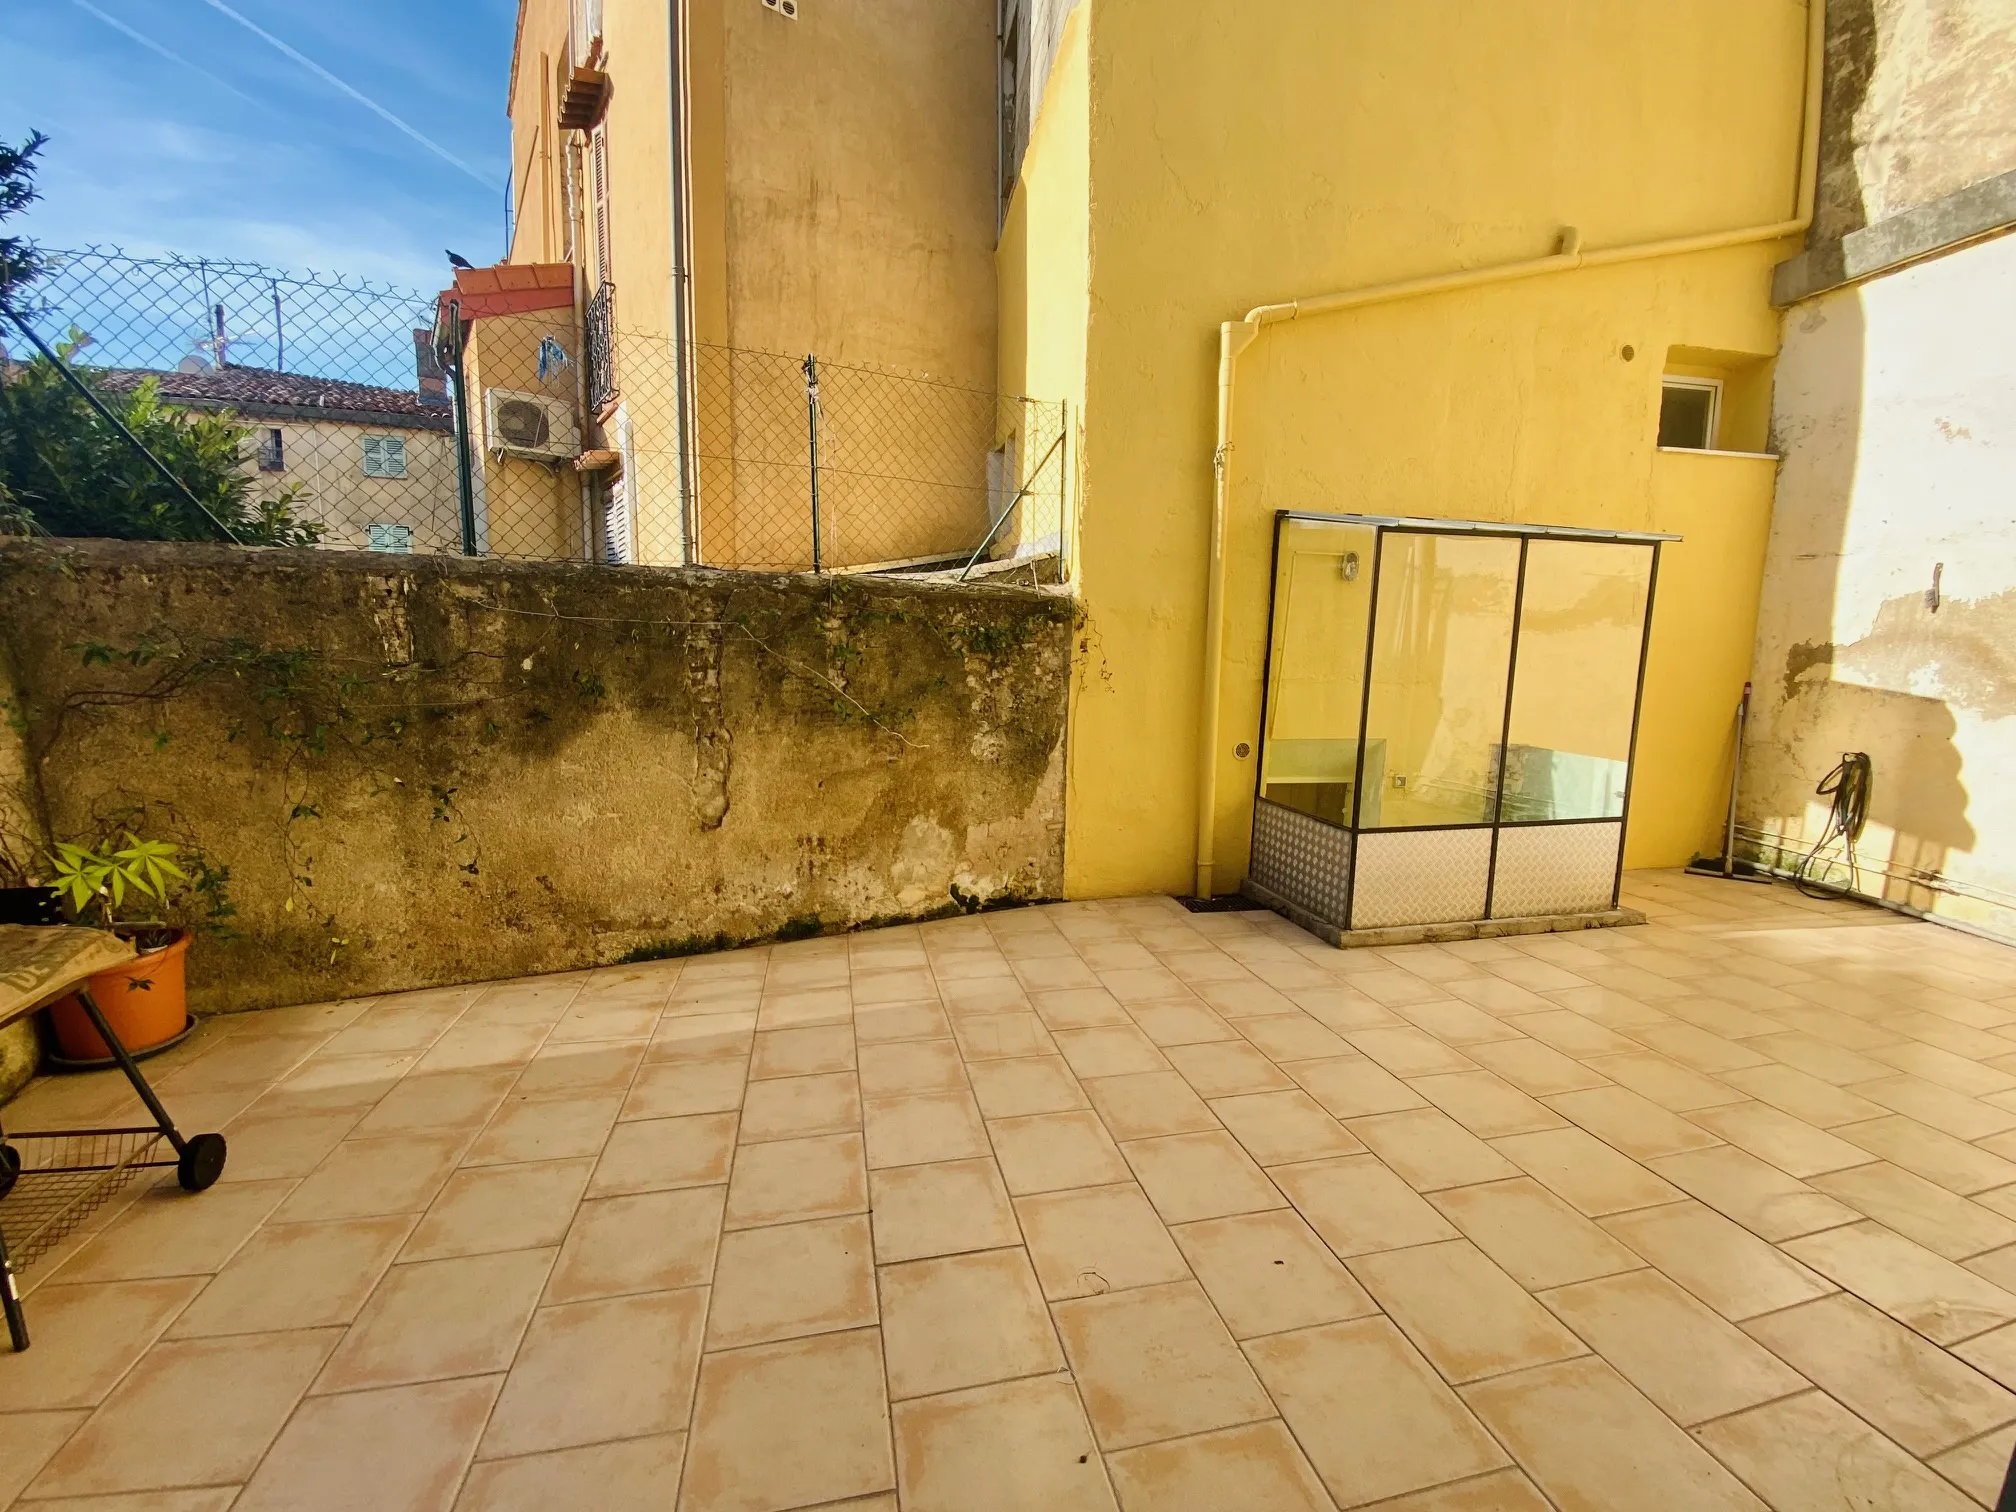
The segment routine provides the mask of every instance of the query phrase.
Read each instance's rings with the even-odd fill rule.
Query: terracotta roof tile
[[[235,366],[194,372],[119,369],[99,371],[95,376],[103,388],[128,391],[149,378],[157,381],[162,400],[206,408],[227,408],[254,417],[353,419],[367,424],[376,419],[433,429],[451,429],[453,419],[444,404],[424,402],[416,391],[366,385],[304,374],[284,373],[265,369]]]

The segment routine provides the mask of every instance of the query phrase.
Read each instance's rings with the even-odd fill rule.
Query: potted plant
[[[135,943],[135,959],[90,977],[87,988],[113,1030],[136,1059],[177,1042],[194,1026],[186,1006],[185,958],[192,931],[157,921],[123,920],[118,915],[130,895],[164,904],[173,885],[189,880],[174,860],[180,848],[167,842],[141,839],[129,831],[118,848],[110,839],[93,846],[58,842],[49,855],[54,875],[44,884],[81,923],[93,922]],[[74,994],[50,1006],[49,1019],[60,1053],[53,1058],[59,1066],[109,1064],[111,1053]]]

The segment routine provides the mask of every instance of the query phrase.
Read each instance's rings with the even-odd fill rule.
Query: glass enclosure
[[[1615,906],[1647,633],[1660,542],[1670,537],[1479,523],[1283,513],[1277,517],[1274,587],[1250,881],[1256,894],[1340,931],[1607,911]]]

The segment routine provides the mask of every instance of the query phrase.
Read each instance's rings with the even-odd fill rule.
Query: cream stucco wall
[[[1218,0],[1175,8],[1134,0],[1093,0],[1073,19],[1086,28],[1089,155],[1083,486],[1075,573],[1084,609],[1071,741],[1068,884],[1079,895],[1191,887],[1218,324],[1264,302],[1546,254],[1568,224],[1593,248],[1776,221],[1794,209],[1807,8],[1793,0],[1703,0],[1685,7],[1619,6],[1600,0],[1521,0],[1489,7],[1435,0],[1400,7],[1350,0],[1254,7]],[[1271,513],[1282,508],[1427,515],[1678,532],[1662,572],[1629,849],[1630,864],[1674,864],[1711,837],[1728,716],[1746,673],[1770,498],[1768,462],[1656,452],[1659,375],[1674,347],[1767,363],[1777,344],[1765,283],[1787,246],[1766,244],[1401,303],[1269,329],[1243,359],[1231,451],[1225,712],[1218,748],[1217,890],[1237,884],[1250,826],[1252,763],[1233,752],[1258,731]],[[1033,291],[1003,305],[1031,351],[1051,297]],[[1039,129],[1026,171],[1035,180],[1071,152],[1070,133]],[[1071,247],[1024,251],[1023,265],[1071,268]],[[1054,89],[1044,113],[1069,111],[1073,91]],[[1077,234],[1064,216],[1052,240]]]
[[[296,515],[324,526],[323,545],[361,550],[369,545],[367,526],[374,524],[409,526],[413,552],[454,552],[460,550],[458,475],[452,432],[328,421],[262,418],[243,421],[252,431],[240,448],[254,479],[254,498],[271,498],[288,489],[299,489]],[[366,436],[395,436],[404,441],[406,470],[403,478],[368,476],[363,472],[363,441]],[[256,458],[268,430],[281,431],[283,470],[259,470]]]
[[[2016,237],[2003,236],[1789,310],[1778,374],[1774,428],[1785,453],[1754,667],[1759,698],[1742,819],[1760,836],[1784,836],[1794,851],[1818,838],[1827,804],[1812,789],[1845,750],[1867,750],[1874,765],[1871,823],[1861,845],[1864,890],[2008,934],[2016,924],[2016,627],[2016,536],[2011,533],[2010,478],[2016,475]]]
[[[1789,285],[1802,298],[1785,311],[1773,415],[1774,444],[1783,454],[1755,663],[1757,709],[1746,754],[1743,829],[1768,860],[1793,864],[1819,837],[1827,809],[1812,789],[1847,750],[1868,752],[1874,768],[1870,822],[1861,844],[1861,890],[1934,915],[2016,935],[2016,805],[2001,777],[2015,766],[2016,540],[2011,540],[2008,484],[2015,446],[2016,240],[1967,241],[1994,229],[1997,180],[2016,169],[2016,7],[2007,0],[1838,0],[1830,6],[1819,203],[1812,240]],[[1849,286],[1827,288],[1845,272],[1886,267],[1901,246],[1926,260]]]

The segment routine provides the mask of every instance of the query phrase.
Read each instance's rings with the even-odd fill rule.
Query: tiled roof
[[[106,389],[127,390],[150,378],[157,381],[162,400],[192,407],[230,409],[247,417],[317,419],[447,430],[453,427],[449,409],[438,403],[424,403],[416,391],[372,386],[314,376],[247,367],[231,367],[193,372],[119,369],[102,370],[93,376]]]
[[[488,267],[457,270],[453,289],[441,292],[439,309],[444,313],[449,299],[459,299],[464,319],[571,308],[574,300],[575,271],[571,263],[525,264],[499,263]]]

